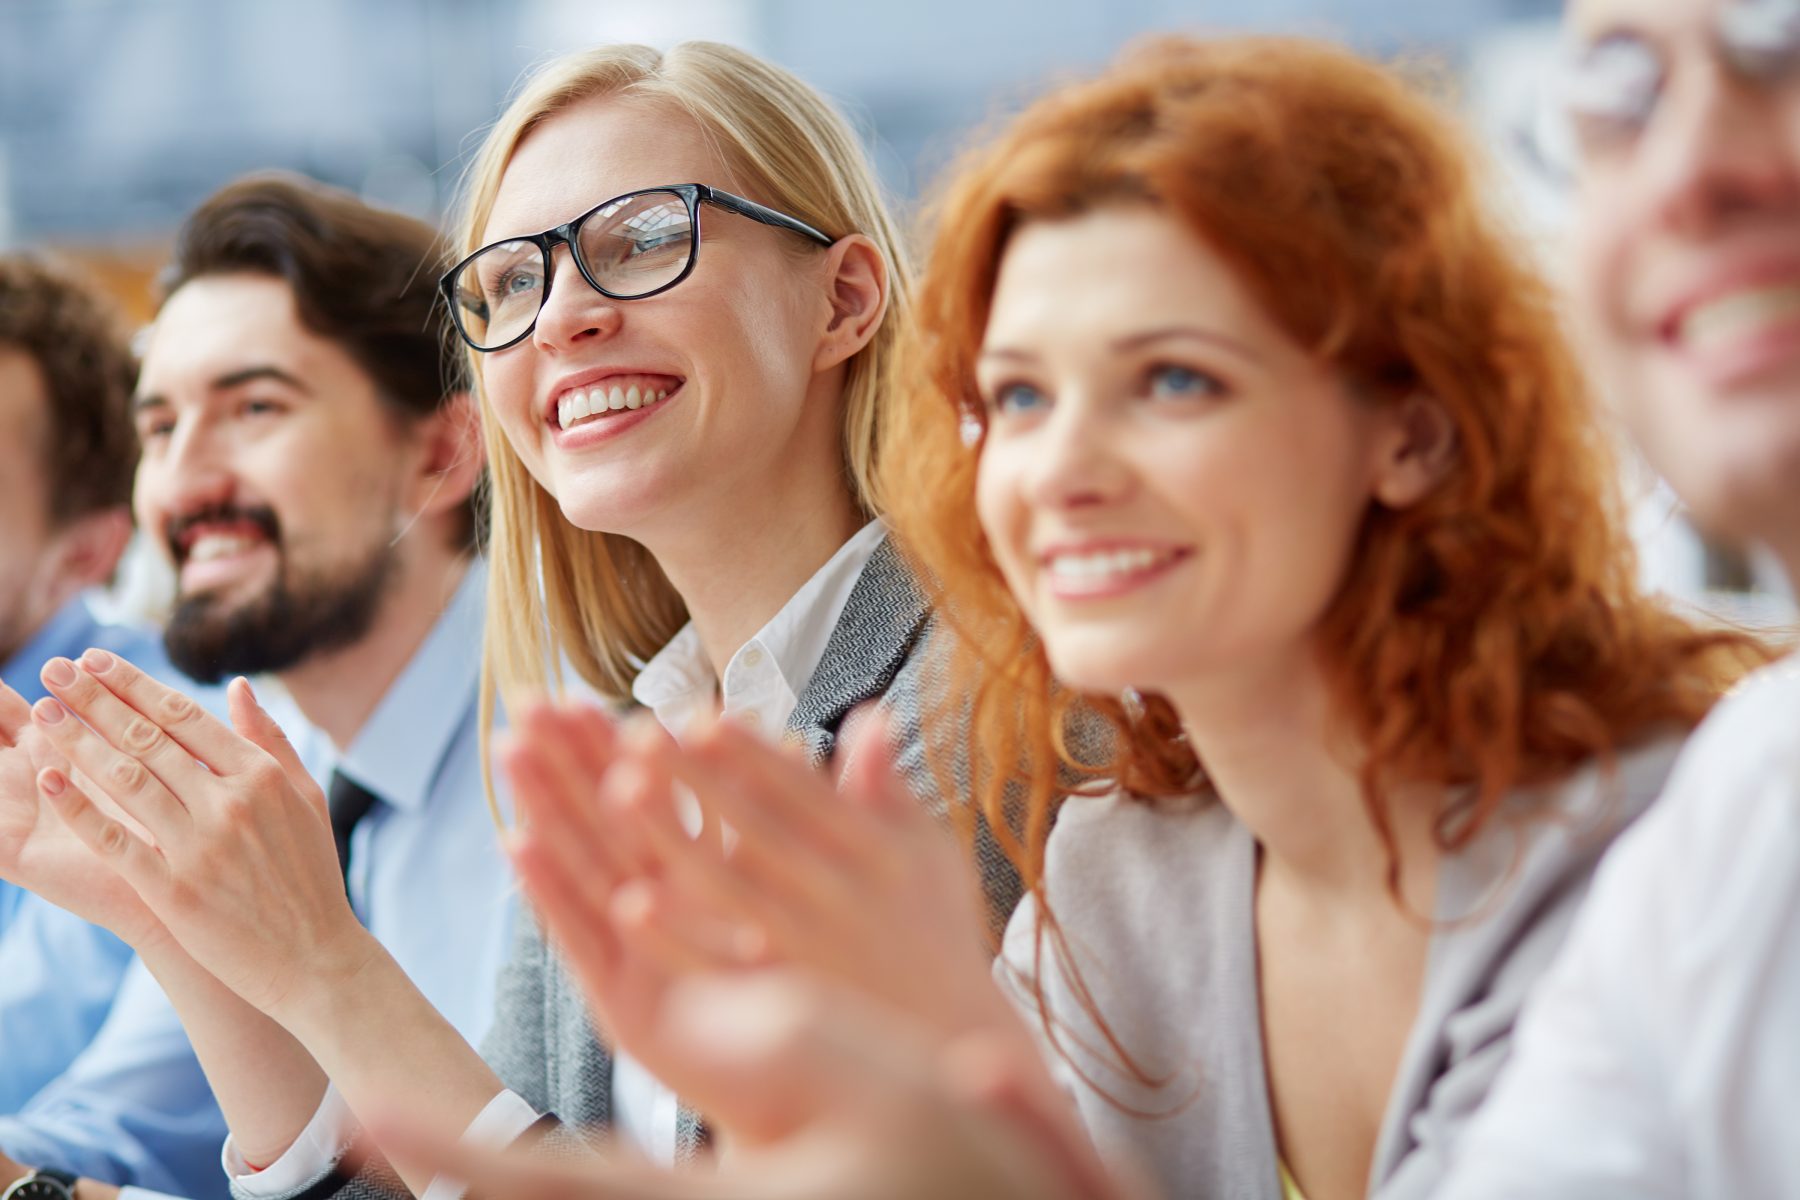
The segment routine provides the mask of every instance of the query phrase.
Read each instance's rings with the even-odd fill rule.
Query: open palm
[[[36,779],[40,770],[51,767],[66,770],[68,765],[31,720],[31,706],[14,690],[0,683],[0,877],[30,891],[84,919],[106,927],[137,948],[161,934],[162,926],[127,884],[89,850],[42,799]]]

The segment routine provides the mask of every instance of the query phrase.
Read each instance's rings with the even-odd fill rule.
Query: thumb
[[[887,715],[877,704],[869,703],[858,708],[846,718],[843,739],[844,764],[839,780],[841,789],[851,802],[887,819],[901,819],[918,814],[922,807],[899,777]]]

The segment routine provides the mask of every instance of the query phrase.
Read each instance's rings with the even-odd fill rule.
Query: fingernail
[[[46,770],[40,778],[40,786],[45,793],[51,796],[58,796],[65,790],[66,781],[60,773],[54,771]]]
[[[42,722],[48,724],[55,724],[61,722],[65,717],[65,708],[55,699],[46,697],[38,702],[33,708],[34,715]]]
[[[42,669],[41,677],[46,684],[53,687],[66,687],[72,685],[76,678],[73,664],[65,658],[59,657],[49,660]]]
[[[90,648],[82,655],[81,662],[91,673],[102,674],[108,671],[113,667],[115,660],[111,654],[98,648]]]

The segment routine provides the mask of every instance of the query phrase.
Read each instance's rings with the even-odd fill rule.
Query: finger
[[[610,764],[617,734],[613,720],[597,706],[582,701],[558,705],[555,715],[580,766],[597,779]]]
[[[525,740],[517,733],[509,734],[497,755],[508,782],[521,828],[533,831],[549,851],[568,862],[570,871],[590,878],[605,894],[625,870],[613,852],[612,840],[596,818],[595,784],[580,785],[569,775],[566,759],[559,761],[553,750],[538,740]]]
[[[674,760],[676,775],[731,828],[734,839],[728,862],[756,888],[809,912],[829,911],[845,901],[860,870],[858,864],[868,833],[853,833],[835,821],[835,810],[843,809],[828,781],[810,769],[783,760],[779,752],[747,735],[736,737],[721,726],[719,742],[709,741]],[[790,797],[803,789],[809,812],[804,812]],[[873,829],[873,823],[863,814],[861,822]]]
[[[611,757],[591,753],[582,730],[563,719],[563,715],[547,703],[529,706],[509,738],[509,754],[517,760],[530,762],[534,768],[533,785],[528,795],[514,797],[527,819],[555,820],[563,835],[576,839],[586,854],[607,856],[610,840],[594,809],[594,797]]]
[[[135,711],[150,720],[187,752],[188,756],[206,764],[216,774],[228,774],[260,766],[262,761],[254,746],[179,690],[166,686],[121,657],[99,649],[89,649],[79,660],[81,671]]]
[[[249,680],[239,675],[227,687],[227,701],[232,727],[240,735],[274,758],[291,780],[312,779],[286,731],[260,703]]]
[[[916,824],[930,821],[921,805],[900,778],[895,765],[894,746],[887,717],[875,704],[862,706],[847,722],[848,728],[842,744],[845,764],[839,785],[846,797],[884,820]]]
[[[122,812],[142,825],[159,844],[167,845],[169,835],[177,834],[189,825],[192,817],[183,803],[137,758],[118,750],[77,719],[55,697],[46,697],[33,707],[34,723],[50,742],[87,781]]]
[[[691,758],[706,767],[721,812],[736,830],[739,821],[750,815],[747,806],[753,804],[757,833],[777,843],[804,843],[830,854],[853,857],[878,830],[876,824],[856,806],[843,804],[830,776],[783,751],[751,731],[728,721],[719,721],[703,731],[693,742]]]
[[[745,871],[742,857],[724,854],[711,839],[691,837],[680,825],[669,804],[641,794],[624,793],[605,798],[616,815],[615,826],[635,828],[646,845],[661,899],[662,933],[692,940],[719,961],[748,965],[769,959],[771,941],[792,942],[795,904],[759,880],[755,871]],[[701,922],[733,931],[727,934],[694,928]]]
[[[142,763],[175,794],[185,794],[206,781],[210,773],[196,761],[194,755],[171,738],[158,722],[164,717],[182,720],[175,714],[201,711],[190,697],[170,690],[165,711],[154,717],[144,715],[122,701],[79,664],[60,657],[48,661],[39,675],[50,692],[114,749]],[[89,650],[90,657],[103,653]]]
[[[546,850],[538,836],[529,831],[518,831],[508,837],[508,851],[522,886],[544,928],[544,932],[581,985],[599,1024],[610,1031],[616,998],[613,990],[621,981],[624,955],[603,909],[597,910],[582,882],[569,876],[559,858]]]
[[[167,866],[160,854],[130,831],[124,824],[107,816],[59,769],[47,768],[39,772],[37,782],[40,791],[61,820],[91,852],[146,898],[160,893],[167,881]]]
[[[0,745],[10,746],[15,743],[19,735],[30,722],[30,704],[14,689],[0,681]]]

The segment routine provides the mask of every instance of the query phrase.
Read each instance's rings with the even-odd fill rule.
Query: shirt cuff
[[[302,1190],[327,1174],[338,1164],[354,1140],[358,1127],[354,1116],[333,1085],[328,1087],[319,1108],[293,1144],[276,1160],[260,1171],[255,1169],[238,1153],[233,1139],[227,1137],[222,1150],[222,1164],[236,1194],[253,1198],[284,1197]]]
[[[462,1144],[492,1149],[503,1148],[515,1141],[540,1120],[540,1114],[514,1092],[507,1090],[496,1095],[471,1122],[460,1138]],[[466,1183],[444,1175],[436,1175],[421,1195],[419,1200],[460,1200],[466,1189]]]

